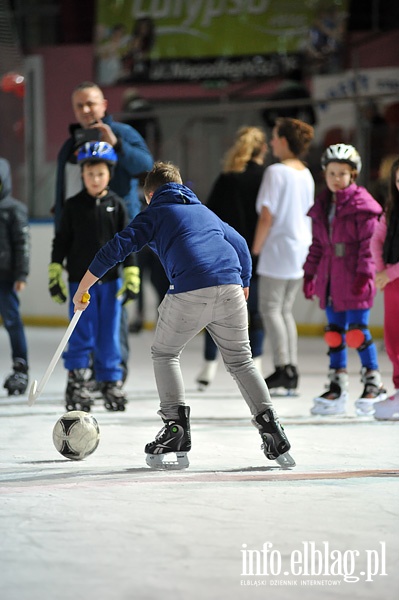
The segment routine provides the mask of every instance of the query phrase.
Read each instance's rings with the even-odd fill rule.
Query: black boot
[[[127,398],[122,388],[122,381],[111,381],[107,382],[100,382],[99,387],[104,399],[104,405],[107,410],[112,411],[125,411],[127,402]]]
[[[78,410],[86,412],[90,412],[93,403],[93,399],[88,387],[87,376],[87,369],[76,369],[69,371],[68,375],[67,386],[65,394],[65,404],[67,412]]]
[[[25,360],[21,358],[16,358],[13,363],[13,373],[8,376],[4,382],[3,386],[8,392],[8,396],[24,394],[27,388],[28,384],[28,366]]]
[[[164,426],[155,437],[155,441],[146,444],[145,449],[147,456],[146,463],[153,468],[166,469],[166,468],[175,469],[187,468],[189,464],[186,453],[191,450],[191,434],[189,417],[190,415],[190,407],[181,405],[178,409],[178,419],[168,419],[160,410],[158,413],[164,422]],[[165,462],[163,456],[170,453],[176,453],[177,462]]]
[[[296,390],[298,383],[299,375],[296,366],[290,365],[286,365],[284,366],[277,366],[275,372],[266,378],[265,381],[269,389],[270,390],[278,388],[283,388],[290,391]]]
[[[255,416],[252,421],[258,429],[263,442],[261,447],[266,457],[270,460],[276,460],[281,466],[288,467],[295,466],[295,462],[288,452],[291,446],[274,410],[270,408]]]

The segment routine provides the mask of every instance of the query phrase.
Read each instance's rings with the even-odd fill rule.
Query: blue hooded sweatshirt
[[[251,257],[246,241],[237,231],[221,220],[199,200],[189,188],[177,183],[170,183],[162,186],[155,191],[148,207],[143,211],[123,230],[99,250],[89,267],[89,271],[97,277],[101,278],[105,272],[132,252],[137,252],[147,244],[159,257],[170,283],[169,293],[179,293],[218,285],[237,284],[248,288],[251,275]]]

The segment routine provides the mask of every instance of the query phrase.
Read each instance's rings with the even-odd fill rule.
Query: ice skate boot
[[[382,383],[379,371],[375,370],[368,370],[362,367],[361,380],[365,387],[360,398],[355,401],[355,408],[357,416],[372,416],[374,413],[374,404],[377,402],[386,400],[387,396],[387,392]]]
[[[382,401],[376,402],[374,405],[374,419],[378,420],[382,420],[399,421],[399,389],[395,389],[395,393],[388,398]]]
[[[212,382],[216,374],[218,365],[218,360],[206,360],[202,370],[197,377],[196,381],[198,385],[198,391],[204,391]]]
[[[189,416],[190,416],[190,407],[181,405],[178,409],[179,418],[175,419],[170,419],[166,418],[162,411],[157,411],[164,422],[164,426],[156,436],[154,441],[149,443],[145,446],[146,460],[146,464],[154,469],[173,470],[180,470],[189,467],[189,461],[186,453],[191,450],[191,436]],[[175,453],[176,457],[175,461],[164,459],[170,457],[170,453]]]
[[[5,379],[3,387],[8,390],[8,396],[19,395],[24,394],[27,388],[28,384],[28,368],[27,364],[25,360],[20,358],[16,358],[13,363],[13,373],[11,374]]]
[[[100,389],[104,399],[104,405],[107,410],[112,411],[125,411],[127,402],[127,399],[125,393],[122,388],[122,381],[112,381],[110,382],[101,382]]]
[[[74,369],[68,373],[68,378],[65,399],[66,410],[68,411],[80,410],[86,412],[90,412],[93,401],[92,396],[87,386],[87,369]]]
[[[292,365],[286,365],[284,366],[275,366],[275,372],[266,378],[265,381],[268,387],[271,396],[297,396],[296,389],[297,389],[299,376],[296,367]]]
[[[274,410],[270,408],[260,413],[252,419],[253,425],[258,428],[263,442],[261,447],[266,457],[270,460],[275,460],[281,467],[294,467],[296,463],[292,457],[288,452],[291,446],[284,432],[284,429],[280,423]]]
[[[348,397],[348,386],[349,382],[346,370],[338,369],[330,369],[328,376],[330,383],[326,392],[318,397],[314,398],[314,405],[310,411],[312,415],[340,415],[346,412],[345,408]]]

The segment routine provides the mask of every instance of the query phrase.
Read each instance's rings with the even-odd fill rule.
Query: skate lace
[[[155,439],[156,442],[162,442],[166,440],[164,439],[167,439],[170,429],[170,427],[174,425],[176,423],[173,421],[166,423],[160,431],[156,434]]]

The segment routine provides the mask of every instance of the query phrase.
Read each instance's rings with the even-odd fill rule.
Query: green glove
[[[49,287],[49,291],[52,297],[53,301],[59,304],[65,303],[67,299],[67,289],[65,284],[62,278],[62,274],[63,268],[61,264],[57,263],[50,263],[48,267]]]
[[[124,305],[135,299],[138,295],[140,290],[140,274],[139,267],[135,266],[125,267],[123,270],[123,282],[122,286],[116,295],[117,298],[124,297],[122,304]]]

